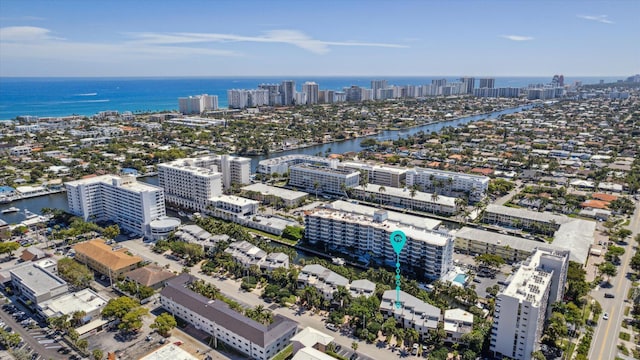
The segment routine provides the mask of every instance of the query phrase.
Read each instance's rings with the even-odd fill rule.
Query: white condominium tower
[[[336,201],[329,205],[305,212],[305,231],[307,239],[313,244],[323,244],[330,248],[354,255],[362,255],[371,254],[373,260],[391,266],[395,266],[396,256],[389,240],[390,234],[396,230],[401,230],[406,234],[407,240],[406,244],[400,255],[400,262],[405,266],[421,273],[417,274],[431,279],[438,279],[452,269],[453,263],[454,240],[452,236],[445,233],[431,230],[440,223],[437,221],[356,204],[344,201]]]
[[[209,198],[216,197],[222,195],[222,174],[218,172],[215,166],[211,168],[195,166],[195,159],[190,159],[181,159],[158,165],[158,173],[159,185],[165,190],[166,202],[199,212],[203,212],[206,208]]]
[[[493,325],[491,331],[490,349],[496,357],[507,357],[512,359],[523,360],[531,359],[531,354],[538,350],[548,309],[553,302],[561,300],[565,282],[569,253],[565,251],[558,251],[541,249],[535,251],[529,259],[507,280],[509,284],[497,297]]]
[[[305,82],[302,86],[302,92],[306,94],[306,104],[310,105],[313,104],[317,104],[318,102],[319,90],[319,86],[317,83],[313,82]]]
[[[199,114],[207,110],[218,110],[218,96],[204,94],[200,95],[185,97],[181,97],[178,99],[179,105],[179,111],[183,114]]]
[[[421,191],[433,193],[436,192],[441,195],[450,196],[458,196],[465,193],[469,195],[469,201],[476,202],[482,200],[487,191],[490,178],[485,176],[453,172],[427,168],[419,168],[417,167],[406,172],[406,184],[408,188],[417,185]]]
[[[371,87],[372,95],[374,100],[383,99],[380,94],[380,90],[387,89],[388,87],[387,80],[372,80],[371,83]]]
[[[296,187],[308,192],[326,193],[331,194],[343,195],[347,189],[357,186],[359,182],[359,171],[348,169],[335,169],[324,167],[319,167],[307,164],[298,164],[290,167],[289,184],[291,186]]]
[[[70,212],[87,220],[95,221],[106,220],[114,221],[124,230],[145,236],[150,234],[149,224],[153,221],[166,215],[164,193],[163,188],[135,181],[135,177],[127,176],[104,175],[65,183]]]

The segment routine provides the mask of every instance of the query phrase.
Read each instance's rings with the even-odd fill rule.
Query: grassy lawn
[[[573,342],[569,342],[566,346],[565,344],[565,349],[567,349],[565,352],[566,356],[567,355],[566,359],[571,359],[572,357],[573,352],[575,349],[576,345],[577,344]]]
[[[250,232],[270,239],[274,241],[284,243],[288,245],[293,246],[297,244],[297,241],[281,238],[283,237],[278,236],[255,229],[249,228],[244,228],[246,229]]]
[[[285,360],[293,355],[293,344],[290,344],[272,358],[274,360]]]
[[[619,334],[619,338],[626,341],[630,341],[630,337],[631,338],[629,333],[624,332],[620,332]]]
[[[584,308],[583,311],[584,316],[583,317],[583,321],[585,324],[590,317],[591,315],[591,306],[590,301],[587,301],[587,303]]]

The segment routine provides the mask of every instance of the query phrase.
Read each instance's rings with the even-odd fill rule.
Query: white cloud
[[[610,24],[614,24],[614,22],[610,20],[609,20],[607,15],[595,15],[597,16],[591,15],[577,15],[577,17],[586,20],[593,21],[601,23]]]
[[[404,48],[408,46],[398,44],[345,41],[327,41],[314,39],[300,31],[296,30],[272,30],[264,32],[261,36],[248,36],[232,34],[216,33],[139,33],[129,34],[140,42],[150,44],[169,44],[207,42],[216,42],[220,43],[229,42],[283,43],[293,45],[316,54],[324,54],[329,52],[331,46],[348,46],[371,47]]]
[[[529,36],[511,35],[501,35],[500,37],[510,40],[515,41],[529,41],[534,39],[534,38]]]
[[[0,28],[0,41],[5,42],[13,42],[36,41],[57,40],[61,40],[61,38],[54,37],[50,35],[51,31],[47,29],[39,27],[27,26],[13,26],[7,27]]]

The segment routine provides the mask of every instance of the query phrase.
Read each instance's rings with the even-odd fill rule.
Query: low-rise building
[[[476,175],[426,168],[415,168],[407,171],[406,176],[406,185],[410,188],[416,184],[421,191],[434,193],[436,191],[439,195],[454,196],[468,195],[471,202],[476,202],[482,200],[486,195],[490,178],[486,176]]]
[[[338,159],[333,159],[302,154],[292,154],[284,156],[262,160],[259,163],[257,169],[257,173],[268,174],[284,174],[288,172],[290,166],[301,164],[309,164],[317,166],[332,168],[336,168],[338,163]]]
[[[137,268],[138,264],[144,260],[140,257],[129,254],[127,249],[120,245],[108,246],[103,239],[94,239],[74,245],[75,257],[77,261],[86,265],[91,269],[99,273],[112,279],[117,278],[127,272]]]
[[[332,300],[334,293],[338,291],[338,287],[341,286],[348,288],[349,283],[348,279],[318,264],[311,264],[305,266],[301,269],[297,279],[299,287],[312,286],[319,290],[325,300]]]
[[[378,165],[373,165],[365,163],[355,162],[342,162],[338,164],[338,168],[350,169],[359,171],[362,175],[360,176],[365,176],[369,183],[387,187],[393,187],[398,188],[402,187],[405,182],[407,169],[402,168]]]
[[[290,190],[268,185],[261,183],[255,183],[242,188],[243,195],[254,200],[256,200],[268,205],[272,205],[276,206],[281,205],[285,207],[295,207],[300,205],[306,198],[308,194],[304,192]]]
[[[473,314],[470,313],[461,309],[450,309],[444,311],[444,330],[446,334],[445,342],[454,343],[462,343],[462,335],[469,333],[473,330],[473,325],[474,319]]]
[[[166,282],[176,276],[173,272],[166,270],[165,268],[149,264],[149,265],[124,273],[125,280],[132,281],[140,285],[150,287],[156,290],[164,286]]]
[[[101,312],[109,300],[101,295],[90,289],[84,289],[74,293],[69,293],[54,299],[51,299],[38,304],[38,312],[45,318],[49,318],[67,315],[71,317],[74,312],[85,312],[81,320],[81,324],[85,324],[93,320],[101,317]]]
[[[358,186],[351,189],[352,197],[373,202],[379,202],[383,204],[412,210],[416,210],[443,215],[449,216],[456,213],[456,205],[455,198],[426,192],[415,191],[405,188],[384,187],[380,185],[368,184],[365,186]]]
[[[9,271],[12,285],[15,293],[29,303],[36,305],[48,300],[53,299],[68,292],[68,286],[66,282],[55,274],[57,264],[55,260],[46,259],[36,263],[30,262],[17,267]]]
[[[289,268],[289,256],[283,253],[274,253],[268,254],[264,251],[256,246],[246,241],[236,241],[228,245],[230,246],[224,251],[230,254],[234,259],[246,268],[255,265],[267,271],[271,271],[279,267]]]
[[[425,340],[431,330],[437,329],[439,321],[441,320],[441,310],[434,306],[424,302],[402,291],[399,292],[399,300],[400,306],[397,306],[398,294],[396,290],[388,290],[384,292],[380,305],[380,310],[386,321],[389,317],[393,317],[406,329],[414,329],[420,334],[421,340]]]
[[[211,300],[190,290],[187,285],[196,279],[188,274],[182,274],[169,281],[160,294],[160,302],[167,311],[192,325],[197,329],[203,331],[212,336],[214,343],[221,341],[235,350],[249,357],[259,360],[267,360],[272,358],[289,344],[292,337],[297,333],[297,322],[280,315],[275,315],[274,320],[270,325],[266,326],[251,319],[233,310],[224,302],[217,300]]]
[[[290,339],[293,345],[293,352],[294,356],[296,353],[304,348],[312,348],[321,352],[324,353],[327,349],[329,345],[334,339],[334,337],[330,335],[311,327],[306,327]]]
[[[199,226],[194,224],[184,225],[178,228],[173,235],[176,240],[196,244],[203,246],[205,253],[209,253],[210,251],[214,250],[217,244],[229,241],[230,237],[227,234],[213,235]]]

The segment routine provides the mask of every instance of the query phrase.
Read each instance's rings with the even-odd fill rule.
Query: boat
[[[345,260],[343,258],[335,257],[337,258],[332,258],[332,263],[336,265],[343,266],[345,264]]]
[[[15,207],[11,207],[6,209],[5,209],[1,211],[1,213],[6,214],[6,213],[10,213],[19,212],[20,210],[19,208]]]
[[[37,217],[38,215],[32,212],[30,212],[27,208],[26,210],[25,208],[24,213],[26,219],[31,219]]]

